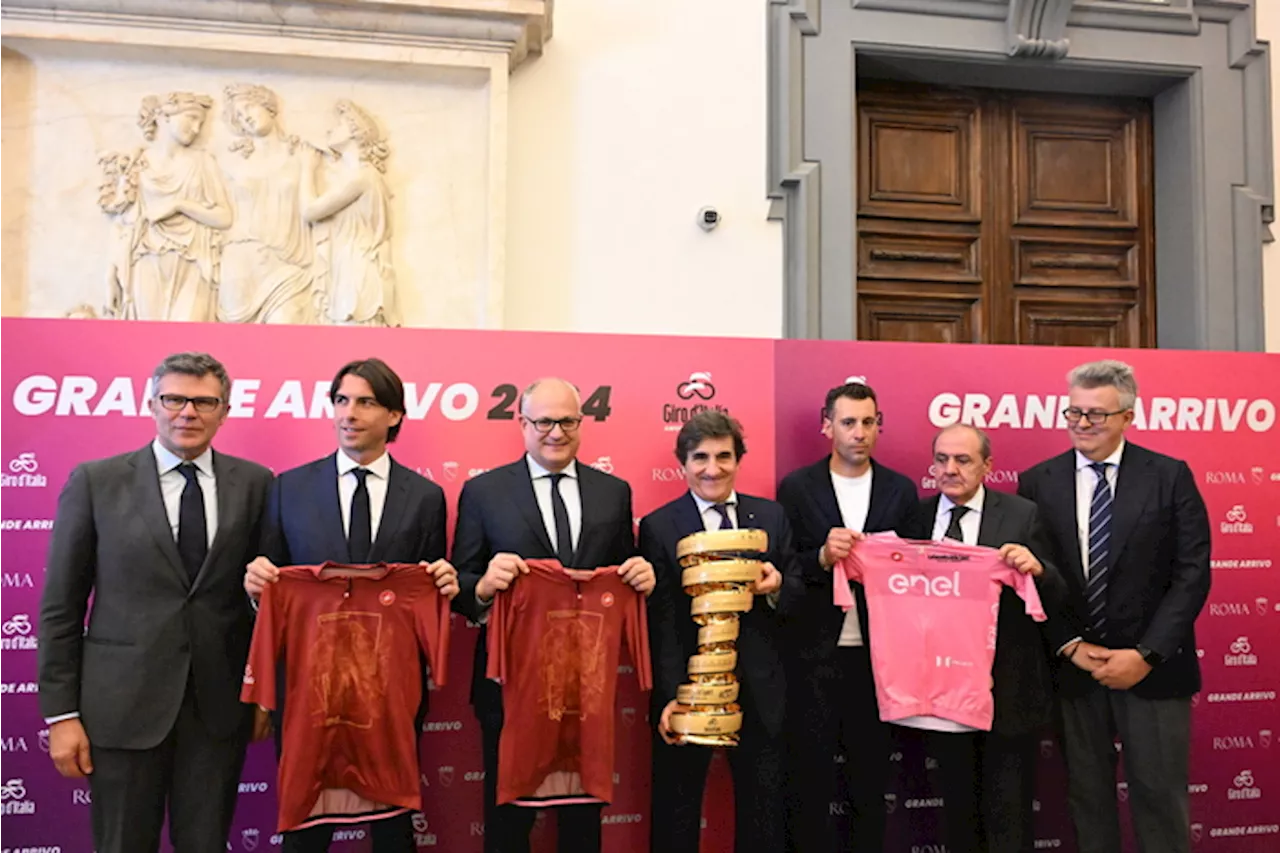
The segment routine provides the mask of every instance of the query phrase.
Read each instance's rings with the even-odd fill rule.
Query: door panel
[[[1151,347],[1155,345],[1150,105],[1142,100],[1017,95],[989,90],[939,90],[905,84],[871,82],[858,92],[857,308],[860,339]]]

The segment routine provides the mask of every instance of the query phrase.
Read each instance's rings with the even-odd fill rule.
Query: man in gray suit
[[[77,466],[62,491],[53,531],[39,623],[39,701],[50,732],[50,755],[64,777],[89,777],[94,845],[98,853],[145,853],[158,850],[167,802],[171,842],[177,853],[220,853],[225,850],[246,747],[255,719],[238,698],[252,629],[250,604],[241,587],[246,564],[255,556],[271,472],[255,463],[214,452],[210,444],[227,415],[231,383],[222,364],[205,353],[184,353],[168,356],[156,369],[150,409],[156,423],[156,439],[139,450]]]

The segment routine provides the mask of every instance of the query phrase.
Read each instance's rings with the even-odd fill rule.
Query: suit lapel
[[[670,543],[673,550],[679,539],[697,532],[704,532],[706,528],[691,492],[686,491],[684,496],[677,505],[677,509],[675,521],[678,535],[675,542]]]
[[[399,528],[408,500],[409,474],[392,458],[390,465],[386,494],[378,527],[378,533],[369,555],[369,562],[374,563],[381,561]]]
[[[312,470],[312,489],[317,498],[316,509],[317,517],[312,529],[316,531],[323,531],[320,535],[327,539],[324,552],[349,561],[349,554],[339,494],[339,487],[337,469],[337,454],[335,453],[316,462]]]
[[[524,519],[538,539],[546,554],[553,555],[557,552],[553,547],[537,502],[527,461],[523,457],[508,468],[513,481],[508,493]]]
[[[595,509],[602,506],[597,490],[601,483],[594,470],[578,462],[576,466],[580,505],[580,529],[577,544],[574,550],[574,565],[591,566],[596,565],[595,550],[598,526]]]
[[[225,548],[228,531],[235,529],[238,520],[235,516],[244,503],[237,498],[240,483],[238,466],[214,450],[213,455],[213,466],[216,492],[217,518],[214,537],[192,587],[200,584],[209,568],[215,561],[220,550]]]
[[[159,549],[169,563],[184,588],[190,587],[190,579],[182,563],[164,504],[155,457],[152,448],[148,445],[134,455],[132,462],[134,469],[134,490],[144,522]]]
[[[840,512],[831,477],[828,459],[825,458],[812,466],[810,475],[811,487],[808,491],[812,496],[828,528],[845,526]],[[873,485],[868,521],[870,521],[870,514],[876,510],[876,478],[873,477]]]
[[[1129,443],[1123,452],[1117,476],[1113,504],[1112,537],[1110,545],[1110,565],[1115,566],[1129,536],[1133,530],[1136,522],[1153,490],[1153,477],[1150,468],[1150,460],[1140,449]]]
[[[1003,525],[1002,496],[990,489],[985,489],[983,505],[979,520],[979,530],[977,540],[978,546],[994,547],[998,548],[1006,543],[1001,534],[1001,526]],[[934,515],[928,517],[928,523],[932,525]],[[938,501],[934,500],[935,515]]]
[[[1069,563],[1065,574],[1081,586],[1085,580],[1080,546],[1076,503],[1076,480],[1075,451],[1068,451],[1055,459],[1051,464],[1048,474],[1048,488],[1040,498],[1050,509],[1042,516],[1053,528],[1058,541],[1064,545],[1063,552]]]
[[[921,501],[920,506],[921,522],[923,526],[922,535],[928,538],[932,537],[939,505],[940,501],[940,495],[935,495]]]
[[[884,475],[883,469],[873,459],[871,468],[872,480],[867,517],[863,526],[864,531],[875,531],[885,529],[884,518],[888,509],[888,493],[890,482],[890,478]],[[828,489],[832,491],[832,500],[835,501],[833,488],[830,484],[830,477],[827,476]],[[838,526],[845,526],[841,520]],[[839,514],[837,509],[837,519]]]

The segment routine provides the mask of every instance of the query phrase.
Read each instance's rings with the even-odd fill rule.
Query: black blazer
[[[1046,637],[1047,623],[1037,623],[1025,614],[1024,603],[1011,588],[1002,589],[999,605],[996,652],[992,671],[995,712],[992,731],[1011,736],[1035,731],[1050,721],[1052,704],[1052,685],[1050,666],[1053,652]],[[1034,581],[1047,613],[1059,608],[1066,594],[1066,586],[1061,574],[1047,556],[1052,550],[1045,527],[1040,522],[1036,505],[1025,498],[986,489],[977,540],[978,545],[997,548],[1010,543],[1024,545],[1041,561],[1045,573]],[[930,539],[940,497],[935,495],[921,502],[920,518],[922,527],[917,538]]]
[[[348,554],[338,489],[336,453],[282,473],[274,483],[270,493],[260,552],[278,566],[299,565],[318,565],[328,561],[347,562]],[[388,478],[387,493],[376,537],[369,556],[369,562],[412,563],[442,559],[446,553],[446,532],[447,510],[443,490],[436,484],[392,459]]]
[[[485,572],[492,557],[501,552],[513,553],[527,559],[556,559],[556,555],[539,509],[526,457],[487,472],[467,482],[461,494],[451,560],[459,574],[460,591],[452,608],[475,622],[483,615],[476,599],[476,585]],[[579,567],[590,568],[619,565],[636,554],[631,489],[627,482],[578,462],[576,466],[583,518],[573,562]],[[502,707],[500,686],[484,677],[487,665],[487,633],[483,626],[476,643],[471,696],[477,715],[495,724]]]
[[[246,564],[254,558],[271,472],[253,462],[214,452],[213,463],[217,494],[217,530],[194,584],[184,569],[163,502],[154,452],[150,443],[140,450],[76,466],[61,493],[48,556],[39,625],[39,705],[45,718],[78,711],[91,743],[96,747],[137,750],[155,748],[173,728],[190,679],[201,719],[215,737],[229,738],[245,723],[247,707],[238,700],[252,629],[251,609],[242,587]],[[87,630],[84,622],[90,596],[94,597]]]
[[[783,609],[787,616],[787,641],[790,652],[807,664],[829,660],[834,654],[844,620],[844,612],[832,603],[832,574],[820,566],[818,556],[831,528],[844,527],[829,470],[829,457],[825,456],[816,462],[787,474],[778,487],[778,502],[782,504],[795,535],[796,565],[804,581],[803,588],[794,589],[795,597],[784,601]],[[892,531],[905,538],[914,536],[918,528],[919,500],[917,490],[909,478],[872,460],[872,481],[870,503],[863,533]],[[862,583],[854,582],[855,603],[865,642],[869,643],[869,621],[864,589]]]
[[[678,685],[687,682],[688,659],[697,652],[697,626],[691,616],[691,598],[683,588],[676,553],[677,543],[686,536],[706,529],[691,493],[687,492],[644,517],[640,524],[640,551],[654,566],[657,584],[649,600],[650,646],[653,669],[652,720],[656,723],[663,708],[676,697]],[[749,714],[752,706],[769,733],[776,736],[781,730],[785,707],[785,680],[782,660],[779,615],[761,596],[757,596],[752,609],[741,616],[741,632],[737,642],[738,660],[737,675],[743,685],[739,702]],[[784,583],[800,584],[790,572],[792,541],[790,526],[780,505],[770,500],[738,493],[737,518],[739,528],[765,529],[769,537],[769,552],[765,558],[783,573]]]
[[[1113,512],[1107,613],[1108,635],[1105,645],[1112,648],[1131,648],[1140,644],[1162,655],[1166,661],[1132,689],[1135,695],[1152,699],[1190,696],[1200,689],[1201,681],[1193,626],[1210,590],[1210,529],[1206,509],[1187,464],[1128,442],[1125,447],[1117,475]],[[1055,649],[1079,635],[1092,642],[1099,641],[1088,628],[1085,586],[1076,512],[1076,451],[1069,451],[1029,469],[1019,477],[1019,494],[1036,502],[1049,532],[1052,560],[1063,573],[1067,589],[1064,603],[1051,617],[1049,633]],[[1059,668],[1059,687],[1066,695],[1079,695],[1097,686],[1090,676],[1064,660]]]

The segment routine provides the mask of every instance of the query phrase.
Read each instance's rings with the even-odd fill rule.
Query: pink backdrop
[[[443,485],[452,507],[466,478],[518,457],[522,445],[512,417],[516,389],[542,374],[563,374],[582,387],[595,418],[585,424],[581,460],[626,478],[634,488],[637,517],[679,494],[684,486],[671,451],[675,432],[694,404],[723,406],[746,424],[750,449],[738,484],[745,491],[772,496],[777,476],[824,453],[817,418],[824,391],[855,374],[878,390],[887,417],[878,456],[929,490],[929,439],[937,424],[986,416],[997,452],[994,488],[1015,489],[1017,472],[1067,446],[1054,421],[1067,368],[1100,354],[1093,351],[581,335],[3,320],[3,699],[4,847],[90,851],[87,789],[52,770],[35,701],[35,628],[45,552],[59,488],[76,462],[140,447],[154,435],[142,405],[150,370],[168,352],[202,348],[222,358],[236,381],[231,415],[217,446],[281,470],[331,452],[334,442],[323,395],[334,370],[347,359],[376,355],[387,360],[409,384],[408,421],[393,451],[397,459]],[[1210,852],[1272,849],[1280,831],[1264,806],[1268,790],[1280,785],[1270,744],[1277,725],[1275,646],[1280,618],[1280,583],[1271,564],[1280,538],[1280,457],[1276,455],[1280,360],[1272,355],[1126,352],[1139,371],[1147,429],[1133,433],[1134,441],[1187,458],[1198,476],[1215,528],[1215,585],[1198,630],[1207,684],[1195,707],[1192,817],[1199,848]],[[480,734],[466,701],[474,629],[456,617],[450,682],[436,694],[421,745],[425,817],[417,821],[419,847],[478,852],[482,840]],[[618,692],[618,800],[605,811],[604,844],[610,851],[648,848],[648,704],[625,663]],[[937,807],[924,757],[905,749],[886,798],[894,850],[941,853]],[[267,745],[250,750],[230,849],[249,851],[280,844],[274,828],[274,763]],[[1074,849],[1062,799],[1059,749],[1046,734],[1038,836],[1041,849]],[[732,847],[732,811],[713,807],[707,810],[703,850],[726,851]],[[676,389],[698,370],[711,373],[714,398],[683,400]],[[722,762],[715,763],[711,793],[722,803],[729,787]],[[334,850],[367,851],[362,830],[354,828]],[[550,849],[554,821],[537,827],[540,849]],[[1050,414],[1040,427],[1036,404]]]

